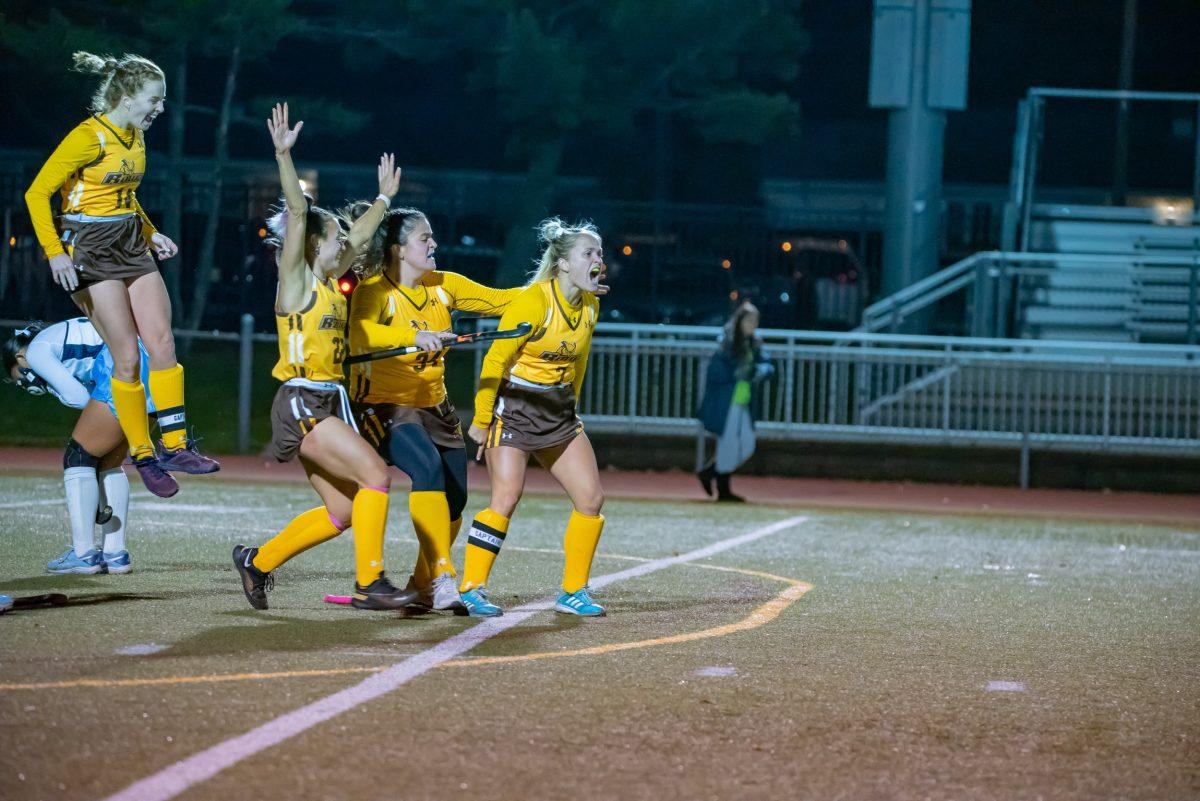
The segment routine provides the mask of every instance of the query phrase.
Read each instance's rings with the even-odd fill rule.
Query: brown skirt
[[[465,447],[460,421],[450,400],[446,398],[436,407],[417,408],[387,403],[356,403],[352,405],[361,433],[385,459],[389,461],[387,443],[388,431],[394,426],[406,423],[416,424],[426,431],[435,445],[443,449],[460,449]]]
[[[158,267],[142,235],[142,220],[135,214],[130,216],[107,222],[80,222],[65,218],[60,219],[63,242],[79,273],[79,290],[106,280],[125,280],[156,272]]]
[[[577,415],[574,387],[570,384],[536,388],[503,381],[498,391],[493,422],[488,434],[487,447],[507,446],[531,453],[566,443],[583,432],[583,424]]]
[[[297,456],[302,440],[320,422],[329,417],[340,417],[353,427],[353,421],[344,410],[343,394],[335,390],[326,390],[285,383],[277,391],[271,408],[272,438],[267,452],[280,463],[290,461]]]

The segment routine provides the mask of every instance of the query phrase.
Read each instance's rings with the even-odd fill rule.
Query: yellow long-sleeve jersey
[[[500,320],[500,329],[510,329],[525,321],[533,327],[530,336],[523,338],[495,340],[483,361],[475,403],[474,426],[486,428],[492,421],[497,392],[502,379],[513,378],[541,385],[572,383],[577,399],[585,375],[592,337],[598,316],[599,302],[595,295],[585,292],[577,305],[568,304],[556,279],[529,285],[510,305]]]
[[[136,128],[120,130],[104,115],[95,115],[81,123],[67,135],[44,164],[27,191],[25,197],[35,232],[48,258],[66,252],[54,224],[50,198],[55,192],[60,192],[62,214],[79,215],[84,221],[123,217],[135,212],[142,218],[144,236],[148,242],[156,231],[138,202],[135,193],[145,173],[146,155],[143,132]]]
[[[303,310],[291,313],[276,313],[280,356],[271,374],[282,382],[296,377],[319,381],[341,381],[344,376],[342,362],[346,355],[347,300],[330,282],[311,275],[311,297]]]
[[[513,299],[524,291],[523,287],[501,290],[479,284],[457,273],[434,271],[426,275],[417,287],[409,288],[398,284],[384,273],[361,282],[351,297],[350,322],[350,349],[353,354],[412,346],[419,331],[451,332],[451,310],[456,309],[491,316],[502,314]],[[352,396],[358,403],[392,403],[419,408],[435,406],[447,397],[444,379],[444,351],[434,353],[419,353],[357,364],[351,367]]]

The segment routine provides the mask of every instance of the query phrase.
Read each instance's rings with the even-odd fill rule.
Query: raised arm
[[[526,290],[525,286],[508,289],[497,289],[480,284],[457,273],[449,272],[439,272],[435,274],[450,297],[451,307],[458,310],[476,313],[485,316],[497,316],[503,314],[513,300]]]
[[[402,170],[395,167],[394,154],[382,154],[377,170],[379,193],[367,211],[352,224],[347,234],[347,246],[343,251],[340,258],[340,265],[343,272],[349,269],[354,261],[370,242],[384,218],[393,198],[399,189]]]
[[[290,153],[304,122],[298,122],[294,128],[289,128],[287,103],[275,105],[267,125],[273,142],[285,204],[286,219],[284,236],[278,257],[279,290],[277,303],[284,311],[298,305],[289,302],[308,295],[305,259],[305,225],[308,207]]]

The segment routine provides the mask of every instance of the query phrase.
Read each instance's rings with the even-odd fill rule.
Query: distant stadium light
[[[353,288],[352,282],[346,279],[342,279],[339,283],[339,288],[343,294],[349,294]]]
[[[268,232],[266,228],[262,228],[258,229],[258,235],[261,239],[266,237]]]
[[[633,252],[631,245],[626,244],[622,249],[623,255],[627,256],[631,256]]]
[[[1154,224],[1161,225],[1187,225],[1193,215],[1193,201],[1188,198],[1161,197],[1150,200],[1150,206]]]
[[[781,244],[781,250],[784,252],[790,252],[793,247],[792,243],[789,241],[783,241]]]
[[[737,290],[734,290],[730,292],[729,296],[731,300],[737,300],[739,294]]]
[[[731,261],[728,259],[724,259],[721,263],[722,268],[726,269],[730,269],[732,265]]]
[[[11,236],[9,242],[10,247],[15,247],[16,241],[16,236]]]

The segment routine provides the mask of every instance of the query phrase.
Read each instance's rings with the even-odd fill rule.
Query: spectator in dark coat
[[[763,352],[761,342],[756,335],[760,313],[752,303],[744,301],[734,311],[726,326],[719,348],[710,361],[707,369],[704,394],[696,415],[707,432],[718,437],[714,457],[696,474],[707,495],[712,496],[715,481],[718,501],[743,502],[744,498],[733,493],[730,488],[730,475],[754,453],[756,443],[754,421],[763,382],[774,373],[774,368]]]

